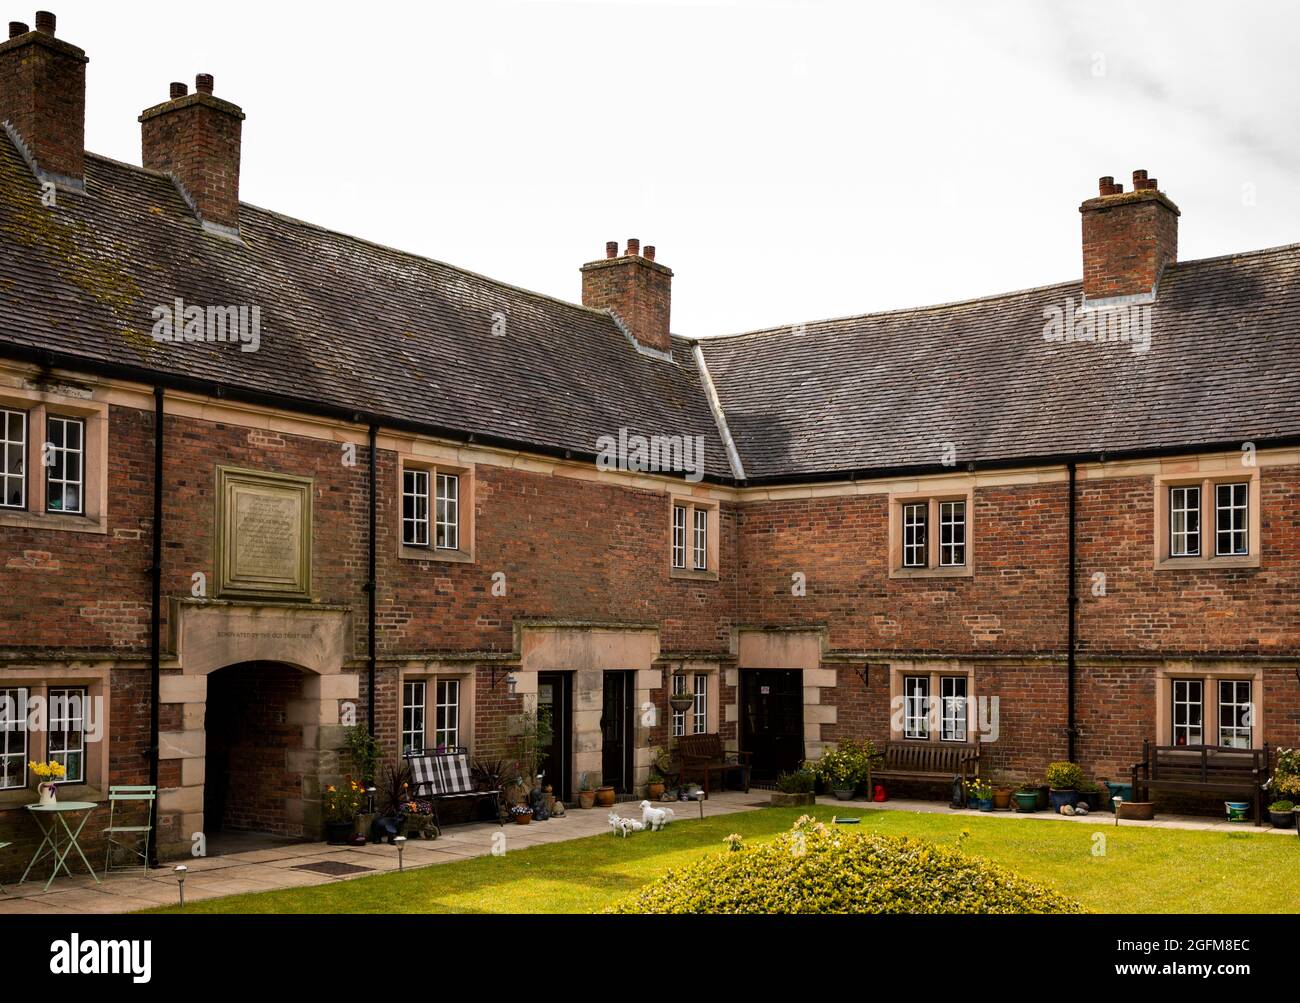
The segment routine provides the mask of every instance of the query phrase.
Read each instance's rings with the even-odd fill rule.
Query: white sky
[[[1145,167],[1182,210],[1180,257],[1185,260],[1300,241],[1300,54],[1300,13],[1283,3],[807,2],[464,0],[459,3],[183,3],[47,0],[59,18],[58,34],[89,54],[87,147],[138,164],[140,110],[166,99],[168,82],[214,73],[217,95],[244,106],[242,198],[249,202],[571,300],[579,299],[579,264],[602,255],[605,240],[638,237],[675,270],[673,332],[698,336],[977,296],[1075,278],[1080,270],[1078,205],[1107,173],[1130,186],[1132,169]],[[8,18],[33,22],[32,11],[11,6]]]

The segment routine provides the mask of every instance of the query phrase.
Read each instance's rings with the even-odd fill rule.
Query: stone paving
[[[398,852],[393,846],[335,847],[319,843],[301,843],[185,861],[188,871],[185,888],[187,902],[236,894],[324,884],[398,869]],[[0,914],[107,914],[128,912],[177,902],[177,883],[172,864],[143,876],[140,870],[114,873],[97,885],[87,876],[61,877],[44,893],[44,879],[20,886],[6,885],[7,894],[0,894]],[[526,826],[479,823],[449,827],[437,841],[409,840],[403,852],[403,867],[411,869],[491,854],[498,833],[504,833],[511,848],[541,845],[608,833],[608,809],[572,810],[564,817]],[[1073,818],[1044,813],[953,811],[944,802],[908,800],[840,802],[831,797],[820,797],[817,807],[947,814],[991,817],[1015,823],[1052,822],[1113,826],[1113,816],[1104,812]],[[1297,838],[1295,830],[1281,830],[1201,817],[1160,815],[1152,822],[1121,821],[1120,826],[1238,832]],[[768,793],[756,790],[748,794],[730,791],[703,802],[705,818],[754,810],[765,805]],[[295,869],[300,864],[334,862],[370,868],[362,874],[336,876]],[[673,805],[680,819],[699,818],[698,803]],[[614,810],[627,817],[640,815],[637,804],[619,804]]]

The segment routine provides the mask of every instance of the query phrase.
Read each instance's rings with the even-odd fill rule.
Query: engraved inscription
[[[296,496],[278,496],[248,491],[238,491],[235,496],[234,515],[234,573],[236,578],[264,578],[291,582],[295,580],[299,564],[299,502]]]

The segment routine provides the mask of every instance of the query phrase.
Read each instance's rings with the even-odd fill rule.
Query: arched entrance
[[[305,672],[287,664],[260,662],[230,666],[209,674],[205,718],[207,782],[204,791],[204,830],[210,841],[218,834],[253,833],[300,839],[315,835],[305,830],[303,813],[291,806],[302,799],[306,759],[302,723],[294,723],[290,711],[293,702],[302,700]]]

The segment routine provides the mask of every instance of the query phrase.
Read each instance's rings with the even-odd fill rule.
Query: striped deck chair
[[[498,823],[504,825],[501,808],[501,789],[477,790],[470,766],[468,750],[462,746],[433,751],[410,751],[406,755],[412,776],[412,793],[416,798],[429,800],[433,804],[434,823],[441,830],[442,825],[438,810],[439,801],[473,799],[480,803],[485,800],[492,801]]]

